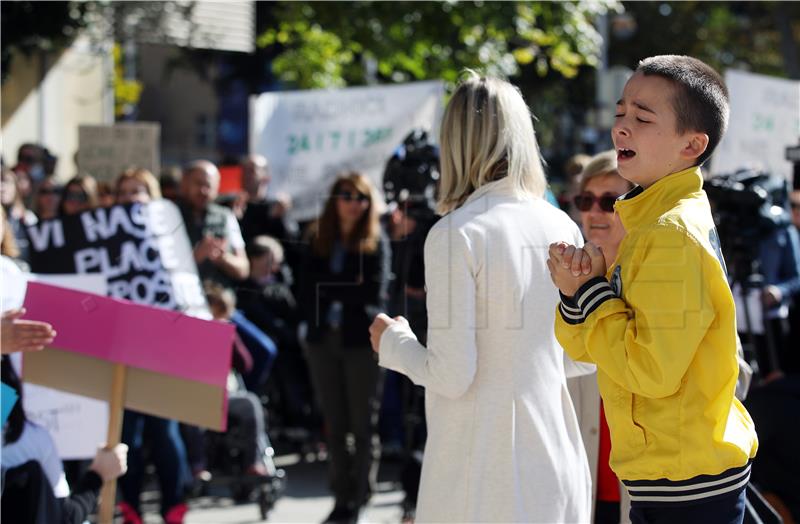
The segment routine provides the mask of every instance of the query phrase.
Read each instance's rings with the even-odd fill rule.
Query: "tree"
[[[594,16],[615,7],[617,3],[585,2],[276,2],[273,12],[273,24],[259,36],[257,45],[274,50],[273,71],[286,84],[299,88],[314,88],[364,84],[372,82],[404,82],[413,80],[442,79],[453,84],[463,68],[467,67],[500,77],[517,77],[527,68],[542,77],[553,71],[562,77],[573,78],[583,65],[595,65],[601,40],[592,24]]]
[[[89,4],[62,2],[52,2],[9,1],[0,3],[1,34],[0,41],[2,60],[0,67],[2,71],[2,82],[6,80],[15,51],[28,55],[35,52],[57,50],[68,46],[87,24],[86,14]]]
[[[747,69],[757,73],[781,77],[800,78],[800,61],[798,57],[798,43],[800,39],[800,2],[707,2],[689,1],[685,2],[624,2],[625,12],[635,20],[637,28],[629,39],[610,39],[610,62],[633,68],[641,58],[658,54],[685,54],[697,57],[721,72],[729,68]]]

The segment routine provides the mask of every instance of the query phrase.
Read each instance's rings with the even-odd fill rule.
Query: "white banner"
[[[787,146],[796,146],[800,137],[800,82],[739,71],[729,70],[724,77],[730,96],[730,120],[727,132],[714,155],[711,168],[712,175],[732,173],[741,168],[756,168],[792,181],[792,164],[784,157]]]
[[[421,128],[429,131],[429,136],[437,136],[445,87],[441,81],[370,87],[359,87],[336,90],[318,90],[266,93],[251,98],[250,152],[264,155],[269,161],[272,178],[270,193],[285,193],[293,198],[293,215],[301,221],[318,216],[331,183],[337,174],[346,170],[357,170],[370,177],[380,191],[385,165],[393,152],[412,129]]]

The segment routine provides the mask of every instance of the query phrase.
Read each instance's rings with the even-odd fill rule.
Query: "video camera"
[[[383,177],[383,188],[387,203],[399,206],[411,217],[417,219],[425,219],[434,217],[436,190],[439,178],[439,151],[437,147],[429,142],[427,131],[417,129],[408,134],[401,145],[397,148],[387,163]]]
[[[776,229],[790,226],[791,218],[786,207],[789,190],[787,180],[766,173],[747,169],[730,174],[716,176],[706,181],[704,188],[711,202],[718,231],[724,252],[729,253],[740,250],[752,251],[758,247],[760,240]]]

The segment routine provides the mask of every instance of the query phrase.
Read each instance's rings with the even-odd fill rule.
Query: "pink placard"
[[[199,319],[176,312],[36,282],[29,282],[24,304],[27,311],[25,318],[50,322],[58,334],[52,345],[66,350],[167,375],[225,388],[231,361],[232,342],[235,328],[233,324]]]

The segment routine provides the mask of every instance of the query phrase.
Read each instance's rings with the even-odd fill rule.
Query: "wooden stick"
[[[111,449],[120,443],[124,410],[124,404],[126,384],[126,366],[122,364],[115,364],[111,395],[109,405],[109,419],[106,449]],[[99,512],[99,524],[113,524],[116,493],[116,479],[104,484],[101,493]]]

